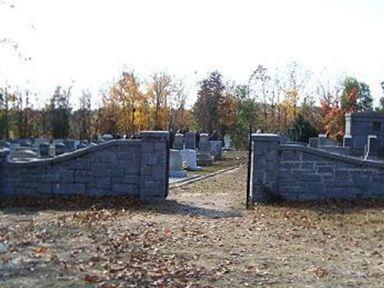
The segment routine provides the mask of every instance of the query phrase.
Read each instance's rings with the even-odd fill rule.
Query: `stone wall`
[[[164,199],[167,195],[168,180],[167,163],[167,148],[168,132],[153,132],[140,132],[140,139],[134,140],[115,140],[61,155],[51,159],[45,159],[28,162],[7,162],[5,153],[1,154],[2,159],[0,177],[0,195],[8,197],[63,195],[71,195],[76,194],[90,196],[113,195],[131,195],[147,200],[157,200]]]
[[[295,200],[353,199],[358,198],[384,198],[384,162],[369,161],[310,148],[297,145],[281,145],[279,135],[255,134],[252,136],[253,156],[251,168],[252,177],[251,190],[251,197],[255,201]]]

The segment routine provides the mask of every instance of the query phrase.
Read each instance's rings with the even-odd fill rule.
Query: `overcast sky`
[[[8,37],[19,44],[18,53],[33,59],[26,62],[20,59],[9,44],[0,45],[0,84],[5,82],[41,92],[42,98],[48,98],[58,84],[68,86],[74,80],[75,91],[88,88],[94,91],[111,83],[113,78],[117,79],[124,67],[132,67],[144,77],[154,71],[163,70],[186,79],[191,103],[195,98],[195,82],[205,76],[207,72],[217,69],[228,79],[244,83],[259,63],[269,67],[281,67],[292,61],[297,61],[317,74],[326,67],[328,75],[351,75],[369,84],[376,103],[381,94],[379,83],[384,80],[384,0],[230,0],[120,0],[44,0],[0,0],[0,39]]]

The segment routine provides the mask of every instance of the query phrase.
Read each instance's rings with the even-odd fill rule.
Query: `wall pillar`
[[[147,201],[160,201],[166,199],[168,192],[168,167],[169,131],[144,131],[139,133],[139,137],[141,140],[140,165],[140,199]]]
[[[255,202],[272,201],[277,200],[277,186],[279,166],[279,156],[278,151],[280,143],[280,136],[275,134],[252,134],[252,139],[253,154],[251,176],[251,185],[252,189],[251,193],[252,201]]]

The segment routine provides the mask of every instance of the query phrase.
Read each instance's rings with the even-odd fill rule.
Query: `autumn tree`
[[[341,99],[341,95],[343,88],[339,81],[335,82],[337,83],[331,85],[330,83],[324,84],[320,84],[316,89],[317,94],[320,98],[320,109],[322,118],[323,128],[323,132],[332,137],[341,138],[344,133],[344,113],[341,107],[340,103]]]
[[[110,131],[114,133],[122,131],[127,135],[129,135],[136,131],[148,129],[149,123],[148,115],[149,111],[148,95],[142,91],[140,82],[134,71],[122,72],[122,76],[118,82],[114,84],[110,92],[110,96],[107,110],[111,120],[116,122],[119,131]]]
[[[341,107],[346,113],[359,111],[360,112],[366,111],[368,110],[372,110],[373,99],[370,93],[370,90],[368,85],[362,82],[360,82],[356,79],[351,77],[346,77],[343,84],[344,89],[341,98]]]
[[[152,118],[152,126],[154,130],[164,130],[168,129],[168,120],[169,106],[170,99],[172,92],[172,77],[165,73],[155,73],[151,78],[148,84],[148,95],[151,102]]]
[[[194,123],[193,122],[193,118],[190,112],[186,108],[186,103],[187,95],[186,95],[183,81],[179,80],[173,80],[172,91],[170,98],[169,105],[168,127],[175,131],[182,128],[187,127],[192,127]]]
[[[283,116],[283,120],[285,130],[296,117],[299,111],[300,100],[304,99],[306,97],[305,92],[306,84],[310,76],[309,71],[302,69],[300,65],[295,62],[288,65],[287,70],[286,77],[280,82],[280,86],[284,96],[284,99],[281,104],[281,108]]]

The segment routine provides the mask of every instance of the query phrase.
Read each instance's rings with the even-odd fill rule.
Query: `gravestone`
[[[181,150],[183,166],[184,164],[187,170],[195,171],[202,170],[202,168],[201,167],[197,165],[197,153],[195,150],[189,149],[185,149]]]
[[[38,154],[27,147],[19,147],[12,151],[10,155],[11,160],[16,161],[29,161],[34,160],[39,158]]]
[[[113,140],[113,135],[109,134],[103,134],[101,137],[102,140],[107,141]]]
[[[309,138],[309,147],[312,148],[318,148],[318,143],[319,139],[316,137],[313,137]]]
[[[225,134],[224,137],[224,145],[223,149],[226,150],[232,150],[231,143],[232,142],[231,137],[229,134]]]
[[[196,148],[196,134],[192,132],[186,132],[184,136],[185,144],[185,149],[190,149],[195,150]]]
[[[337,146],[338,144],[336,140],[327,138],[328,137],[324,134],[319,134],[318,141],[318,146]]]
[[[199,148],[199,152],[211,153],[210,152],[211,148],[211,145],[209,139],[209,134],[207,133],[201,133],[200,136]]]
[[[63,142],[65,146],[66,152],[72,152],[76,150],[76,142],[77,141],[73,140],[67,139],[69,140],[66,140]]]
[[[369,135],[368,137],[366,153],[365,155],[365,159],[369,159],[374,160],[378,158],[379,154],[379,148],[380,148],[377,136],[375,135]]]
[[[173,149],[178,150],[182,150],[184,147],[184,139],[183,134],[177,133],[175,136],[175,138],[173,144]]]
[[[55,154],[56,156],[66,153],[66,147],[64,143],[56,143],[55,146]]]
[[[212,156],[214,156],[215,161],[216,160],[220,160],[222,157],[222,141],[210,141],[211,147],[211,148],[210,152]]]
[[[50,144],[46,142],[42,142],[44,143],[40,143],[39,146],[40,156],[43,157],[48,157],[50,154]]]
[[[5,140],[0,140],[0,148],[11,148],[12,144],[9,142]]]
[[[19,139],[18,142],[20,145],[20,146],[25,147],[31,147],[32,145],[32,141],[31,141],[28,139]]]
[[[83,149],[88,147],[89,145],[87,143],[81,142],[77,147],[77,149]]]
[[[201,133],[200,135],[199,150],[197,156],[199,166],[200,165],[211,165],[213,160],[213,158],[210,152],[211,152],[211,144],[209,141],[209,135],[206,133]]]
[[[183,166],[182,155],[180,150],[170,149],[169,171],[169,176],[172,177],[184,177],[186,176],[186,172],[182,170]]]

